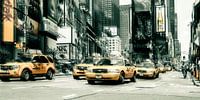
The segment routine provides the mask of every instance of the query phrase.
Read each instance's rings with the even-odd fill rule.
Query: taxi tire
[[[52,80],[54,75],[52,70],[50,69],[49,69],[46,74],[46,79],[51,80]]]
[[[77,76],[73,76],[74,79],[78,80],[80,78]]]
[[[92,84],[91,85],[95,84],[95,81],[93,80],[87,80],[88,84]]]
[[[131,79],[130,78],[131,82],[136,82],[136,75],[134,73]]]
[[[30,79],[31,75],[30,76],[30,71],[26,69],[25,68],[22,72],[21,76],[21,80],[24,81],[28,81]]]
[[[123,74],[120,74],[118,81],[121,85],[122,84],[124,83],[124,78]]]
[[[156,76],[156,78],[159,78],[159,72]]]

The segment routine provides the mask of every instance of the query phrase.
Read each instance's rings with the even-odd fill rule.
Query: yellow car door
[[[41,73],[40,69],[41,71],[41,63],[40,56],[34,56],[32,60],[32,65],[33,63],[32,70],[32,74],[40,74]]]
[[[133,74],[133,70],[130,64],[127,64],[125,65],[126,69],[126,78],[131,78]]]
[[[41,63],[39,67],[40,67],[40,73],[47,73],[45,72],[49,69],[47,69],[49,65],[49,63],[48,59],[44,56],[40,56]]]

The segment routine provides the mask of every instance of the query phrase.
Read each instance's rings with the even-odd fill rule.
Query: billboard
[[[156,6],[156,23],[155,21],[156,25],[156,32],[165,32],[166,25],[165,12],[165,6],[161,5],[162,6]]]
[[[2,19],[3,25],[3,41],[6,42],[13,42],[14,40],[14,9],[13,11],[14,2],[16,1],[12,0],[4,0],[3,5],[3,15]]]
[[[106,32],[110,33],[111,36],[116,36],[118,34],[117,31],[117,27],[115,26],[104,26],[104,31],[108,31]]]

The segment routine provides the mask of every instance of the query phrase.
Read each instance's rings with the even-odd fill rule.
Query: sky
[[[175,0],[175,12],[177,13],[178,19],[178,38],[181,43],[181,47],[182,55],[187,55],[189,51],[190,33],[190,22],[192,21],[192,17],[193,3],[196,0]]]

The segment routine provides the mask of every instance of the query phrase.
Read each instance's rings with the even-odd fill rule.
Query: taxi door
[[[130,63],[127,61],[125,61],[126,72],[127,72],[126,74],[126,78],[131,78],[132,77],[134,72],[132,67]]]
[[[48,69],[49,63],[48,59],[44,56],[40,56],[41,61],[40,70],[41,73],[46,73]]]
[[[41,72],[40,69],[41,71],[40,65],[41,67],[41,63],[40,56],[34,56],[32,60],[32,65],[33,63],[32,70],[32,74],[41,74]]]

